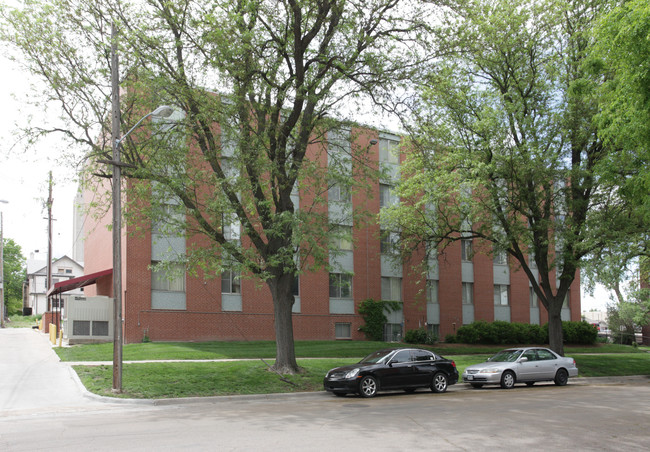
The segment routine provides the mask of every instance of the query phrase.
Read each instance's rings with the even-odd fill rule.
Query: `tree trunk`
[[[276,360],[272,368],[276,371],[282,374],[293,374],[298,373],[300,369],[297,364],[295,354],[292,319],[292,308],[295,300],[292,291],[293,275],[289,274],[283,274],[268,281],[273,300],[274,308],[274,322],[276,338]]]
[[[549,307],[548,311],[549,317],[548,327],[549,337],[549,347],[559,355],[564,356],[563,335],[561,313],[561,311],[563,300],[549,300]]]

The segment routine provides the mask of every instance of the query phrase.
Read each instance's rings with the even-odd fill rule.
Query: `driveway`
[[[21,328],[0,328],[0,415],[23,414],[37,410],[41,413],[46,412],[72,411],[86,408],[94,404],[105,405],[98,400],[87,396],[71,367],[60,363],[46,336],[36,330]]]

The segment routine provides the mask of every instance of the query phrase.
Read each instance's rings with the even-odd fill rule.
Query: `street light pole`
[[[113,286],[114,308],[114,336],[113,359],[113,382],[112,391],[120,393],[122,390],[122,287],[121,258],[121,177],[120,154],[119,150],[120,118],[119,76],[117,46],[117,32],[114,24],[112,24],[111,33],[111,71],[112,93],[112,155],[113,159],[112,182],[112,230],[113,252]]]
[[[122,277],[121,210],[121,160],[120,148],[122,141],[146,119],[152,116],[168,117],[174,112],[170,106],[161,106],[144,116],[124,135],[120,137],[120,120],[119,73],[119,64],[117,50],[117,32],[114,24],[112,24],[111,33],[111,72],[112,94],[112,162],[106,162],[112,164],[112,230],[113,252],[113,280],[114,314],[113,384],[112,391],[118,393],[122,393],[122,351],[123,337],[122,312]]]

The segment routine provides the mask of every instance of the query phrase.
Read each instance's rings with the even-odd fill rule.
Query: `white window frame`
[[[352,275],[341,273],[329,273],[329,298],[346,299],[353,299],[353,280]]]
[[[241,295],[241,278],[240,273],[232,270],[226,270],[222,272],[221,281],[221,293],[226,294]]]
[[[463,282],[462,285],[462,304],[467,305],[473,305],[474,303],[473,290],[473,283],[469,282]]]
[[[398,277],[381,277],[381,292],[382,300],[387,301],[395,301],[402,302],[402,278]],[[388,291],[389,293],[385,293]]]
[[[494,284],[494,302],[495,306],[510,306],[509,299],[509,286],[501,284]]]
[[[151,272],[152,280],[152,291],[175,292],[184,293],[186,290],[186,274],[184,265],[181,263],[171,263],[166,265],[173,271],[168,273],[165,269],[156,270],[155,267],[159,261],[152,261],[152,268]]]

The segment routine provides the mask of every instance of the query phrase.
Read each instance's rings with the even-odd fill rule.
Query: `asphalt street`
[[[416,450],[433,449],[446,451],[491,450],[497,447],[501,450],[647,450],[650,443],[650,379],[646,377],[615,379],[573,379],[565,388],[542,384],[505,391],[497,388],[471,389],[465,384],[453,385],[445,395],[429,392],[383,394],[373,399],[353,397],[338,398],[326,393],[288,394],[157,401],[117,401],[87,394],[68,365],[60,362],[43,336],[33,330],[0,330],[0,451],[73,451],[156,450],[274,451],[385,450]]]

